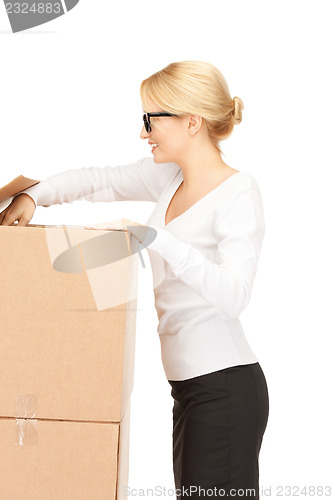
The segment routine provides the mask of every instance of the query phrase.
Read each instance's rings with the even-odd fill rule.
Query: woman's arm
[[[54,204],[71,203],[77,200],[85,200],[93,202],[126,201],[157,201],[162,192],[169,177],[179,170],[178,165],[171,163],[155,164],[152,158],[148,157],[139,160],[135,163],[127,165],[112,167],[108,166],[103,168],[91,167],[64,171],[58,174],[49,177],[37,184],[21,192],[29,195],[34,201],[36,205],[49,206]]]
[[[212,262],[190,244],[181,241],[165,229],[151,226],[157,232],[156,237],[146,248],[158,251],[167,263],[167,271],[170,277],[178,277],[192,288],[210,304],[216,307],[225,314],[226,319],[237,318],[249,302],[265,231],[264,214],[259,189],[255,183],[251,187],[243,190],[236,195],[230,204],[224,209],[217,211],[214,223],[214,229],[218,247],[217,256],[218,262]],[[142,246],[146,246],[144,241]]]

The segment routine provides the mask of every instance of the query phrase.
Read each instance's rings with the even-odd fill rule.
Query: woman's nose
[[[150,133],[147,133],[147,132],[144,125],[143,124],[142,129],[140,134],[140,138],[143,139],[147,139],[150,135]]]

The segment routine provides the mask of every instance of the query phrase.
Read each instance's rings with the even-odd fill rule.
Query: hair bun
[[[233,112],[234,120],[234,124],[239,124],[242,120],[242,111],[244,108],[244,104],[240,97],[236,96],[233,99],[234,108]]]

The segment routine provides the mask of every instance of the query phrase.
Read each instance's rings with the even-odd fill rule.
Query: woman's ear
[[[201,116],[190,114],[187,120],[187,128],[189,132],[190,135],[195,135],[200,129],[202,125],[203,121]]]

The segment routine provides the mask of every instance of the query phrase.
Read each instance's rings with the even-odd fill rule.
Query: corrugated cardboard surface
[[[57,271],[52,267],[44,227],[28,227],[0,226],[0,244],[1,248],[0,271],[2,285],[0,290],[0,417],[34,417],[44,419],[102,422],[120,422],[128,403],[133,386],[136,300],[98,311],[89,281],[86,273],[66,273]],[[126,265],[126,258],[122,264],[122,278],[116,272],[114,287],[123,292],[137,286],[137,269]],[[28,414],[24,414],[24,404],[20,406],[27,396],[33,402]],[[123,232],[119,238],[128,238]],[[96,235],[105,231],[94,231]]]
[[[1,500],[110,500],[124,498],[122,494],[128,478],[128,455],[130,408],[128,407],[120,424],[37,420],[27,420],[23,422],[13,419],[0,418],[0,496]],[[18,436],[20,426],[22,435]]]

